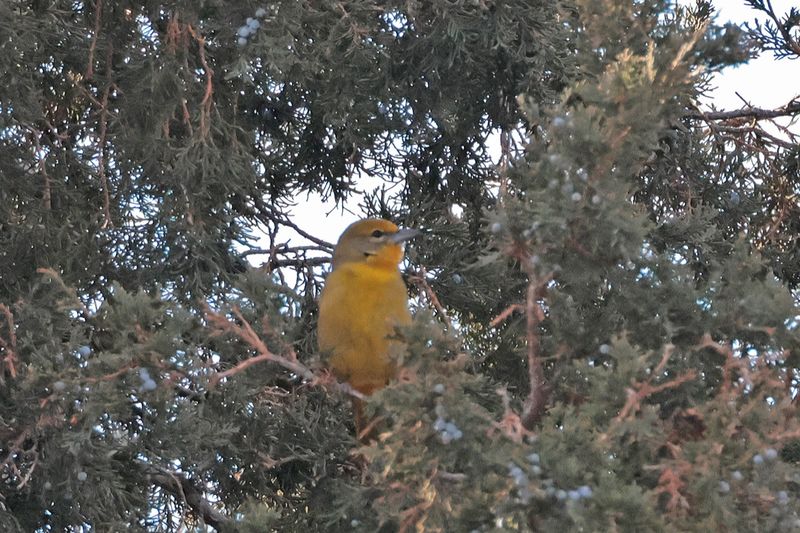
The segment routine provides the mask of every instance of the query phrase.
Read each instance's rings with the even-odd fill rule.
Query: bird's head
[[[392,222],[381,219],[366,219],[351,224],[340,237],[333,254],[333,267],[336,268],[346,263],[359,262],[364,262],[387,268],[395,268],[403,258],[403,242],[419,234],[419,230],[411,229],[401,229]]]

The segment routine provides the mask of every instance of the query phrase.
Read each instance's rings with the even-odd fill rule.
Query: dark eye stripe
[[[383,232],[380,230],[374,230],[371,235],[373,237],[377,237],[375,238],[381,237],[383,236]]]

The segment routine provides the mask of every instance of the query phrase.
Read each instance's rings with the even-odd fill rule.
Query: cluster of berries
[[[238,38],[237,42],[240,46],[244,46],[248,43],[248,38],[256,34],[262,24],[258,19],[264,18],[267,14],[266,8],[258,8],[255,13],[255,17],[248,17],[244,25],[240,26],[236,34]]]
[[[151,377],[147,368],[143,367],[139,369],[139,376],[142,381],[142,385],[138,388],[140,392],[145,391],[152,391],[156,389],[158,384],[154,381]]]
[[[453,441],[461,439],[463,437],[463,433],[453,420],[446,420],[443,406],[439,403],[436,407],[437,418],[434,422],[433,426],[434,430],[440,433],[440,439],[443,444],[448,444]],[[446,390],[444,384],[438,383],[432,389],[435,394],[440,396],[444,394]]]

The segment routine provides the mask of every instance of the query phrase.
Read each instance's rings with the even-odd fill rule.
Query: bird
[[[402,229],[388,220],[371,218],[352,223],[341,235],[334,249],[332,260],[332,271],[328,276],[320,296],[317,334],[320,351],[329,354],[329,366],[336,376],[364,395],[370,395],[385,386],[397,374],[392,355],[403,346],[398,340],[392,339],[396,327],[411,324],[407,290],[399,269],[404,253],[402,244],[421,233],[417,230],[408,228]],[[360,402],[355,402],[357,433],[363,417]]]

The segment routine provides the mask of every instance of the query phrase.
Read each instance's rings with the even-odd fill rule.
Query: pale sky
[[[744,66],[727,69],[716,77],[713,84],[715,88],[708,102],[721,110],[733,110],[743,107],[742,100],[737,96],[737,92],[751,104],[758,107],[772,108],[784,105],[794,98],[800,96],[800,60],[783,59],[778,61],[768,52]],[[291,212],[292,220],[307,232],[334,244],[342,232],[350,223],[362,217],[335,207],[332,202],[323,203],[319,195],[300,196]],[[717,22],[721,24],[729,20],[739,23],[757,18],[763,22],[765,16],[745,5],[744,0],[718,0],[714,3],[718,11]],[[280,241],[291,241],[291,245],[305,244],[305,240],[301,238],[291,229],[285,228],[279,233]],[[786,13],[795,2],[791,0],[771,0],[777,13]],[[363,191],[370,191],[380,186],[379,180],[360,180],[358,188]],[[358,213],[358,195],[354,195],[348,204],[351,210]],[[255,255],[251,260],[258,265],[264,258]],[[800,132],[800,125],[795,124],[792,130]],[[691,0],[679,0],[683,5]]]

